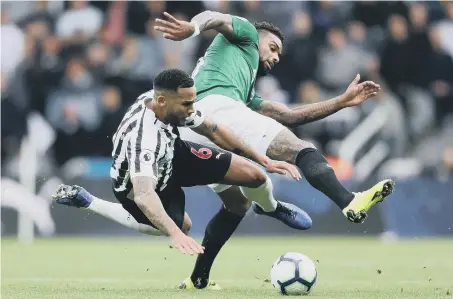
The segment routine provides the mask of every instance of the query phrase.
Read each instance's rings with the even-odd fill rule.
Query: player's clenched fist
[[[192,255],[197,254],[203,254],[204,252],[204,247],[199,244],[192,238],[188,236],[181,232],[178,232],[171,236],[170,236],[172,244],[172,247],[174,247],[184,254],[188,254]]]

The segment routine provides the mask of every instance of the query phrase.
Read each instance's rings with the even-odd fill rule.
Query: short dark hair
[[[284,43],[285,37],[284,33],[282,32],[280,28],[279,28],[275,25],[269,22],[263,21],[261,22],[254,22],[254,26],[258,32],[259,31],[264,30],[269,32],[275,35]]]
[[[177,69],[166,69],[158,74],[154,79],[153,84],[154,90],[163,90],[161,89],[172,91],[176,91],[180,88],[189,88],[194,86],[194,81],[189,74],[181,70]]]

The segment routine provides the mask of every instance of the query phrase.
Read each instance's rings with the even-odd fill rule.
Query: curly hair
[[[254,22],[254,27],[255,27],[257,31],[264,30],[269,32],[277,36],[282,42],[283,43],[285,39],[285,36],[281,29],[279,28],[275,25],[269,22],[263,21],[261,22]]]

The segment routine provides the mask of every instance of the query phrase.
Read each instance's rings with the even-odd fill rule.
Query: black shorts
[[[164,208],[169,216],[176,224],[181,229],[183,224],[185,208],[185,195],[182,187],[187,187],[212,184],[221,181],[225,176],[230,166],[232,157],[231,153],[223,150],[182,140],[178,138],[175,140],[174,153],[174,157],[172,162],[173,172],[164,190],[156,192],[161,200]],[[114,191],[115,196],[125,209],[134,217],[137,222],[155,227],[139,208],[132,199],[126,198],[130,190],[119,192]]]

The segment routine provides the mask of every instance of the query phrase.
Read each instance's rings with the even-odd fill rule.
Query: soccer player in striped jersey
[[[249,158],[262,166],[269,172],[290,175],[296,179],[301,178],[297,168],[289,163],[272,160],[239,140],[224,126],[218,125],[205,118],[193,106],[196,96],[194,82],[190,75],[177,69],[169,69],[158,74],[154,81],[154,90],[144,93],[128,110],[113,137],[112,165],[110,173],[114,194],[120,204],[114,203],[97,198],[80,186],[60,185],[54,197],[57,203],[82,208],[86,208],[126,226],[133,228],[144,233],[169,236],[174,246],[184,253],[195,254],[203,253],[206,245],[201,246],[187,235],[192,222],[185,211],[185,195],[182,187],[210,184],[220,182],[240,186],[241,191],[248,200],[254,200],[266,210],[273,209],[274,213],[269,215],[296,229],[307,229],[311,227],[311,220],[307,214],[299,208],[288,203],[276,202],[272,194],[272,186],[264,172],[256,165],[242,156]],[[214,220],[214,225],[223,226],[223,231],[211,239],[220,238],[221,243],[235,231],[237,220],[242,218],[235,215],[238,206],[231,200],[223,207]],[[205,146],[182,140],[179,136],[178,127],[188,127],[212,140],[218,147]]]
[[[377,203],[383,201],[393,191],[394,183],[391,179],[383,180],[364,192],[354,193],[348,190],[338,181],[332,168],[320,152],[311,143],[298,139],[287,127],[295,127],[321,119],[344,108],[357,105],[374,96],[380,91],[380,86],[370,81],[359,83],[360,75],[356,77],[343,94],[330,100],[291,109],[282,104],[263,99],[255,92],[256,75],[266,75],[279,61],[283,51],[284,36],[280,29],[268,22],[258,22],[254,24],[241,17],[210,11],[205,11],[195,16],[190,22],[182,21],[165,12],[165,19],[157,19],[155,29],[163,33],[163,38],[178,41],[197,36],[200,32],[212,29],[218,33],[204,55],[199,61],[192,74],[198,92],[195,107],[205,115],[228,127],[239,137],[247,138],[248,143],[257,150],[275,160],[286,161],[299,167],[310,184],[331,199],[340,209],[347,220],[356,223],[361,223],[365,220],[368,210]],[[209,272],[213,262],[214,253],[199,256],[191,278],[184,281],[181,287],[190,288],[205,288],[209,279]],[[240,198],[247,201],[235,187],[221,183],[210,185],[225,202],[231,200],[236,202]],[[205,137],[182,128],[181,135],[184,139],[207,145],[215,146]],[[253,205],[254,212],[261,214],[269,214],[261,206]],[[207,232],[206,238],[215,231]]]

